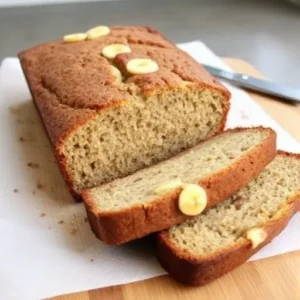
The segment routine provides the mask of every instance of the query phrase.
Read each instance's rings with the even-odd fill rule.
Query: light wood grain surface
[[[129,300],[133,299],[146,300],[163,300],[167,299],[182,300],[300,300],[300,251],[295,252],[254,262],[247,263],[228,274],[208,285],[201,287],[186,287],[175,282],[167,276],[163,276],[130,284],[100,289],[56,297],[52,300]],[[253,98],[260,105],[284,128],[300,142],[300,107],[282,103],[260,95],[249,93]],[[227,58],[224,60],[236,71],[241,72],[258,77],[264,76],[247,63],[242,60]]]

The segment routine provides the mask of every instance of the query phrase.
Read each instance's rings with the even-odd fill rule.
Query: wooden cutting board
[[[294,252],[258,261],[247,263],[221,278],[208,285],[201,287],[186,287],[175,282],[167,276],[163,276],[130,284],[123,285],[94,290],[56,297],[51,299],[60,300],[130,300],[134,299],[143,300],[247,300],[300,300],[300,251]],[[254,93],[250,93],[251,97],[281,125],[285,129],[300,142],[300,105],[298,107],[280,102]],[[232,67],[235,71],[262,78],[262,74],[249,64],[239,59],[225,58],[225,62]]]

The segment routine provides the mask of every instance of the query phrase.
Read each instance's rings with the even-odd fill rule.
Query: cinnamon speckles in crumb
[[[35,195],[36,193],[35,189],[33,192],[32,190],[32,194]]]
[[[248,197],[244,195],[240,195],[241,196],[237,196],[235,199],[234,197],[233,203],[237,210],[239,210],[242,206],[248,199]]]
[[[86,222],[88,222],[88,218],[86,217],[84,220],[84,222],[88,223]]]
[[[41,217],[45,217],[47,215],[45,213],[41,213],[40,216]]]
[[[14,193],[18,193],[19,191],[19,190],[15,188],[13,191]]]
[[[64,222],[65,221],[61,220],[57,223],[60,224],[64,224]]]
[[[93,262],[94,260],[95,259],[90,259],[90,262]]]
[[[21,142],[25,142],[25,138],[21,136],[19,138],[20,143]]]
[[[38,169],[39,168],[39,164],[37,163],[29,162],[28,161],[27,166],[34,169]]]

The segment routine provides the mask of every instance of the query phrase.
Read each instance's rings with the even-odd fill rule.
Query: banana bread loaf
[[[98,238],[109,244],[120,244],[169,227],[182,222],[193,215],[198,214],[224,200],[243,187],[254,177],[258,175],[261,171],[276,155],[276,134],[270,128],[257,128],[237,129],[225,131],[170,159],[126,177],[98,187],[83,191],[83,199],[87,210],[88,218],[92,229]],[[190,199],[194,202],[189,203]]]
[[[183,283],[191,285],[201,285],[209,282],[227,273],[240,265],[280,233],[288,223],[290,219],[300,208],[300,155],[279,152],[275,159],[268,165],[262,173],[247,186],[231,197],[200,216],[173,227],[159,234],[158,249],[158,259],[173,278]]]
[[[83,189],[93,187],[127,175],[152,164],[166,159],[175,154],[222,130],[224,126],[229,106],[230,93],[211,76],[193,59],[175,46],[154,29],[143,27],[116,26],[112,27],[101,26],[84,33],[68,35],[60,40],[40,45],[19,54],[20,61],[32,95],[53,146],[58,163],[71,191],[76,198]]]

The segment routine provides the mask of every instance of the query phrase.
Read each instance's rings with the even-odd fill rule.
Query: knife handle
[[[249,76],[242,74],[234,74],[233,78],[229,79],[234,83],[242,87],[247,88],[254,91],[258,91],[262,93],[272,95],[278,97],[284,98],[290,101],[295,101],[299,103],[300,103],[300,89],[285,86],[265,80],[259,79]]]

